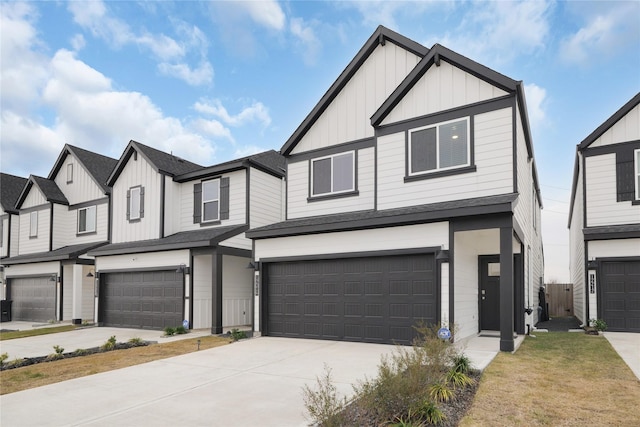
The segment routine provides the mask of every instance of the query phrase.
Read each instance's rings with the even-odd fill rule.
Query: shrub
[[[434,402],[426,400],[418,408],[417,412],[423,420],[424,419],[428,423],[435,425],[441,424],[446,418],[442,411],[438,408]]]
[[[241,331],[236,328],[234,328],[230,331],[230,335],[231,337],[233,342],[235,342],[241,339],[246,339],[247,335],[245,331]]]
[[[143,343],[143,341],[141,338],[137,337],[134,337],[130,339],[129,338],[128,343],[135,345],[139,345]]]
[[[175,328],[175,333],[178,334],[184,334],[188,333],[188,330],[182,325],[179,326]]]
[[[8,353],[5,352],[5,353],[0,354],[0,366],[3,366],[5,362],[8,358]]]
[[[466,374],[471,371],[471,361],[465,354],[461,354],[454,356],[452,360],[455,372],[460,372]]]
[[[89,352],[85,349],[76,349],[73,354],[77,356],[83,356],[88,354]]]
[[[445,383],[440,382],[431,385],[429,389],[429,394],[431,398],[435,401],[443,402],[447,402],[453,398],[454,394],[453,390]]]
[[[347,403],[345,398],[339,399],[336,387],[332,382],[331,377],[331,370],[325,363],[324,368],[324,374],[320,377],[316,377],[316,390],[312,389],[306,385],[303,388],[303,395],[304,405],[308,413],[309,419],[316,425],[320,425],[326,427],[338,426],[342,425],[342,413]]]
[[[604,331],[606,330],[608,326],[604,320],[602,319],[591,319],[590,321],[594,328],[598,331]]]
[[[454,367],[447,373],[446,378],[447,382],[455,388],[463,388],[474,384],[475,380],[466,374],[462,372],[456,371]]]
[[[64,348],[61,347],[57,345],[54,345],[53,348],[55,352],[49,355],[45,358],[49,361],[62,359],[64,356],[63,357]]]
[[[101,350],[106,351],[110,351],[116,348],[116,338],[115,336],[111,336],[100,348]]]
[[[169,326],[164,328],[164,335],[167,336],[171,336],[175,335],[176,331],[176,328],[170,327]]]

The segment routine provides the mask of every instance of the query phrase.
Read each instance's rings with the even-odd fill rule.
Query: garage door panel
[[[615,331],[640,332],[640,261],[633,261],[606,261],[601,264],[601,274],[602,316],[608,326],[608,330]]]
[[[42,277],[14,278],[9,279],[8,299],[13,300],[12,307],[12,319],[15,320],[45,322],[56,319],[55,309],[56,307],[56,282],[50,280],[50,276],[40,276]]]

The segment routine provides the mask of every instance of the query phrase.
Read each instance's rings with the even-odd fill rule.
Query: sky
[[[207,166],[269,149],[279,150],[373,32],[381,24],[429,48],[438,43],[503,74],[524,82],[544,209],[542,215],[546,281],[569,282],[569,240],[567,224],[575,146],[640,90],[640,2],[604,1],[578,2],[542,1],[522,2],[440,1],[205,1],[53,1],[25,2],[0,0],[0,171],[21,176],[48,175],[65,142],[118,159],[131,139]]]

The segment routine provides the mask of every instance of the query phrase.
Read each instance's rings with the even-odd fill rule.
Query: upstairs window
[[[355,191],[355,151],[315,159],[311,161],[311,195],[316,196],[336,194]]]
[[[202,182],[202,222],[216,221],[220,219],[220,180],[218,179],[211,180]]]
[[[67,178],[66,180],[67,184],[72,183],[73,181],[73,165],[74,164],[70,163],[68,164],[67,165]]]
[[[140,186],[130,188],[127,192],[127,220],[131,222],[141,220],[144,216],[144,187]]]
[[[92,207],[82,208],[78,210],[78,228],[77,230],[78,234],[96,232],[96,206],[90,206]]]
[[[30,213],[30,228],[29,237],[37,237],[38,225],[38,211],[34,211]]]
[[[470,166],[469,119],[465,119],[446,122],[415,129],[409,132],[409,175],[421,174]]]
[[[636,149],[634,153],[636,155],[634,156],[635,162],[635,199],[640,201],[640,149]]]

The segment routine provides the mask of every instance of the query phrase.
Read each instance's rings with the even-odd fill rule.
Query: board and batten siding
[[[108,203],[101,203],[96,205],[96,233],[78,234],[78,209],[69,210],[67,206],[54,204],[53,250],[66,246],[95,242],[104,242],[108,240]]]
[[[374,208],[374,147],[357,150],[357,187],[359,194],[355,196],[314,201],[310,202],[307,200],[309,196],[310,162],[306,160],[288,164],[288,208],[287,213],[288,219],[365,210],[370,210]]]
[[[97,185],[95,181],[78,160],[71,154],[67,155],[63,164],[54,179],[54,180],[71,205],[85,202],[85,201],[98,199],[105,196],[104,191]],[[67,183],[67,165],[73,164],[73,178],[71,183]]]
[[[569,233],[570,237],[570,277],[573,284],[573,300],[574,316],[583,323],[587,321],[586,315],[585,288],[586,284],[585,275],[585,262],[583,226],[583,173],[582,168],[581,155],[579,155],[577,184],[573,202],[573,209],[572,213]]]
[[[512,193],[513,189],[512,130],[512,118],[511,107],[481,114],[475,116],[475,132],[474,136],[475,164],[477,168],[475,172],[414,181],[404,183],[406,137],[404,132],[395,133],[378,138],[378,180],[378,210],[389,209],[417,205]]]
[[[250,171],[250,204],[249,208],[250,222],[250,227],[255,228],[284,220],[284,215],[282,209],[282,200],[284,196],[282,190],[283,180],[253,168]]]
[[[131,156],[113,186],[112,193],[113,216],[112,221],[112,243],[119,243],[159,238],[161,201],[160,199],[162,175],[157,172],[152,165],[145,160],[144,156],[139,153],[136,160]],[[133,222],[127,221],[127,192],[131,187],[144,186],[144,217]]]
[[[48,203],[47,199],[45,197],[35,185],[32,185],[27,195],[20,208],[25,209],[33,207],[42,205]]]
[[[252,317],[253,275],[253,270],[246,268],[250,258],[223,255],[222,266],[222,275],[223,289],[222,293],[223,303],[222,311],[223,319],[223,327],[250,325]]]
[[[640,104],[639,104],[629,112],[592,143],[588,147],[596,147],[616,144],[620,142],[636,140],[640,139]]]
[[[193,312],[192,329],[210,328],[212,324],[212,268],[213,256],[208,254],[194,256],[192,269],[193,275]]]
[[[318,234],[255,240],[255,259],[259,260],[264,257],[270,258],[287,257],[302,257],[312,255],[324,255],[345,254],[356,252],[364,252],[394,250],[429,247],[442,247],[447,250],[449,246],[449,222],[444,222],[434,223],[341,232],[334,232]]]
[[[615,153],[585,157],[586,197],[587,227],[610,225],[617,225],[637,223],[640,218],[640,205],[633,205],[629,202],[617,202],[616,173],[616,158]]]
[[[0,217],[1,225],[0,229],[2,233],[0,236],[1,241],[0,250],[0,257],[4,257],[8,256],[8,249],[9,245],[8,245],[10,233],[9,226],[9,218],[10,214],[4,214],[4,210],[0,209]]]
[[[51,207],[49,206],[39,210],[38,211],[38,220],[37,237],[30,237],[30,212],[20,214],[20,231],[19,235],[20,243],[19,255],[49,251],[50,227],[50,223]]]
[[[478,233],[470,232],[459,232],[454,234],[454,252],[453,257],[454,273],[454,322],[457,329],[456,340],[474,335],[478,332],[479,324],[479,310],[478,305],[479,297],[478,292],[479,287],[478,282],[479,277],[478,268],[478,258],[479,252],[476,248],[477,241],[475,239]]]
[[[393,123],[459,107],[466,105],[507,95],[506,92],[450,64],[445,60],[441,60],[440,66],[433,65],[420,79],[383,121],[382,125]]]
[[[295,147],[292,153],[299,153],[374,136],[374,131],[370,123],[370,118],[380,106],[398,86],[419,61],[420,57],[392,43],[387,43],[384,46],[379,44],[345,86]]]
[[[225,173],[221,177],[229,177],[229,219],[221,221],[220,226],[225,226],[246,223],[246,169]],[[180,199],[180,231],[186,231],[199,230],[203,228],[197,223],[193,224],[194,206],[194,185],[206,180],[183,182],[180,187],[181,194]]]

